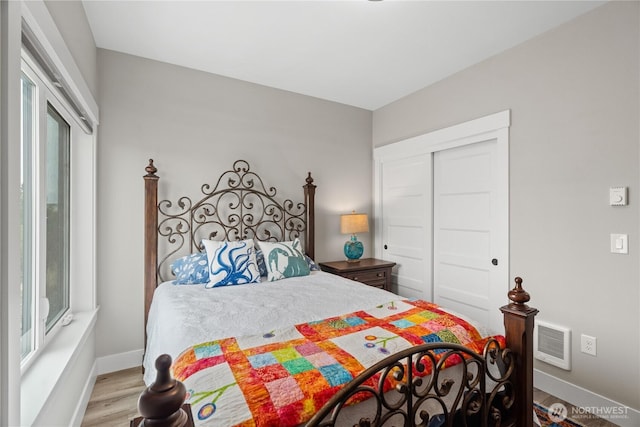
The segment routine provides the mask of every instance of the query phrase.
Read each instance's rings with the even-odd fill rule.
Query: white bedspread
[[[155,359],[162,354],[168,354],[174,359],[184,350],[192,345],[217,339],[253,334],[300,323],[331,317],[370,307],[397,299],[397,295],[334,275],[314,270],[309,276],[291,278],[278,281],[207,289],[202,285],[184,285],[176,286],[166,281],[156,289],[150,310],[147,329],[148,339],[144,362],[145,371],[144,380],[148,386],[155,380]]]

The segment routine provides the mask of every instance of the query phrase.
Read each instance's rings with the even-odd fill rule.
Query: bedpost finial
[[[170,373],[170,368],[172,360],[170,356],[165,354],[159,356],[156,360],[155,365],[157,372],[156,380],[151,386],[152,389],[157,392],[161,392],[170,388],[175,385],[175,380],[172,379]]]
[[[307,175],[306,181],[307,185],[311,186],[312,185],[313,185],[314,180],[311,175],[311,172],[308,172],[308,177]]]
[[[157,358],[155,364],[157,371],[156,379],[153,384],[143,391],[138,400],[138,409],[143,418],[155,421],[167,421],[167,423],[162,425],[178,425],[182,426],[187,419],[187,415],[182,408],[186,395],[186,389],[183,383],[172,378],[170,372],[170,368],[172,360],[169,355],[163,354]]]
[[[149,159],[149,163],[145,170],[147,172],[147,176],[155,176],[156,171],[157,173],[157,169],[154,165],[154,163],[153,159]]]
[[[530,297],[529,293],[522,288],[522,284],[523,280],[519,277],[515,277],[515,282],[516,284],[514,288],[508,292],[508,296],[511,301],[515,304],[521,306],[525,306],[525,303],[529,301]]]

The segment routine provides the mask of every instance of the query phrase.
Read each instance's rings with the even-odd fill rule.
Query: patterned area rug
[[[541,427],[584,427],[583,425],[568,418],[567,417],[567,408],[563,405],[559,404],[555,404],[548,408],[539,404],[534,401],[534,410],[538,418]]]

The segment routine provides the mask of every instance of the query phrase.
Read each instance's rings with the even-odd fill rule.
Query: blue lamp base
[[[344,248],[344,252],[348,262],[356,262],[360,259],[363,254],[364,248],[362,242],[358,241],[355,235],[352,235],[350,240],[345,243]]]

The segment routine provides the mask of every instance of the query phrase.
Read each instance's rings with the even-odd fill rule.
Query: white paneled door
[[[506,295],[510,285],[509,274],[509,164],[509,140],[510,110],[501,112],[376,148],[374,152],[374,171],[375,251],[376,257],[395,262],[393,288],[399,295],[431,300],[497,331],[503,330],[502,314],[498,309],[508,301]]]
[[[506,234],[508,229],[507,194],[508,187],[504,181],[506,165],[502,164],[496,139],[434,152],[433,175],[433,283],[434,301],[438,304],[456,311],[480,322],[495,330],[500,330],[502,323],[499,307],[505,303],[508,286],[505,280],[508,273],[508,256]]]
[[[397,264],[394,283],[397,287],[393,290],[402,296],[423,299],[431,299],[431,289],[425,285],[430,282],[430,224],[428,220],[431,216],[431,191],[426,184],[431,173],[431,157],[429,153],[417,156],[389,159],[380,162],[380,186],[381,208],[377,214],[382,218],[381,225],[382,244],[377,256]]]

